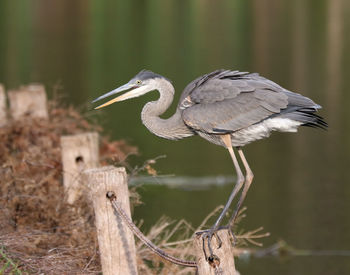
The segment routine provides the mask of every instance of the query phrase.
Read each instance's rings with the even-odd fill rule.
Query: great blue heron
[[[229,222],[228,227],[232,226],[253,179],[253,174],[242,151],[241,147],[256,140],[268,137],[272,131],[289,132],[296,132],[299,126],[308,126],[320,128],[326,128],[327,124],[322,118],[314,113],[322,107],[310,99],[299,94],[288,91],[277,84],[255,73],[225,70],[218,70],[199,77],[186,86],[182,94],[174,115],[167,119],[158,117],[165,112],[172,103],[175,91],[173,86],[167,78],[147,70],[143,70],[124,85],[97,98],[94,102],[129,89],[129,91],[95,108],[98,109],[114,103],[143,95],[154,90],[158,90],[160,95],[158,100],[147,103],[143,108],[141,115],[142,122],[151,132],[160,137],[173,140],[198,135],[212,143],[225,147],[230,153],[237,175],[236,182],[227,202],[218,218],[210,230],[205,231],[203,238],[207,238],[210,256],[213,256],[210,244],[212,237],[217,231],[234,198],[244,184],[243,189],[234,212]],[[234,152],[234,146],[237,150],[246,172],[244,177]]]

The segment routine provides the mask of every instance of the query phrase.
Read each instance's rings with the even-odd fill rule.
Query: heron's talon
[[[202,247],[205,258],[211,266],[216,266],[220,264],[220,261],[218,257],[213,253],[213,249],[212,248],[211,243],[213,236],[214,236],[218,244],[216,249],[220,249],[222,247],[222,243],[223,243],[220,237],[216,232],[225,228],[219,228],[215,230],[212,229],[200,231],[195,233],[196,235],[197,236],[202,238]]]
[[[201,231],[195,232],[195,233],[198,237],[210,231],[208,230],[203,230]]]
[[[215,237],[217,241],[218,245],[217,249],[220,249],[222,245],[222,241],[220,237],[217,233],[216,231],[215,233],[212,234],[215,236]]]
[[[229,227],[229,232],[231,233],[228,233],[232,236],[233,240],[233,246],[236,246],[237,242],[237,238],[235,234],[234,234],[232,229],[230,228]]]
[[[236,246],[237,242],[237,238],[233,231],[233,226],[230,222],[228,225],[222,227],[221,229],[225,229],[228,230],[229,235],[232,237],[233,241],[233,246]]]

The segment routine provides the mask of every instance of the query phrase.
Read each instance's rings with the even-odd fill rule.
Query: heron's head
[[[99,97],[92,101],[92,103],[113,95],[118,94],[124,91],[129,91],[99,106],[95,107],[95,109],[99,109],[107,106],[113,103],[125,100],[143,95],[158,88],[157,84],[161,79],[166,80],[166,78],[160,75],[147,70],[142,70],[127,83]]]

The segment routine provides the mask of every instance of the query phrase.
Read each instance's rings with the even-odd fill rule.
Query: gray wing
[[[187,125],[193,129],[210,133],[220,133],[231,132],[248,127],[280,112],[288,106],[288,96],[279,85],[262,77],[257,74],[252,74],[243,72],[219,70],[199,78],[194,81],[187,86],[183,93],[179,103],[178,108],[182,110],[182,118]]]

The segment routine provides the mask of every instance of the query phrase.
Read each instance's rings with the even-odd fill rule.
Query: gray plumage
[[[305,125],[323,128],[327,126],[325,122],[318,116],[313,113],[322,107],[315,103],[310,99],[301,95],[288,91],[277,84],[255,73],[250,73],[235,71],[219,70],[203,76],[195,80],[186,87],[181,97],[179,104],[179,108],[183,110],[182,115],[185,124],[196,131],[202,132],[206,134],[216,134],[231,133],[234,141],[235,133],[268,119],[278,117],[292,120],[300,123],[300,125]],[[240,146],[246,145],[243,142]]]
[[[197,134],[218,145],[223,145],[220,135],[230,134],[233,146],[243,146],[253,141],[269,136],[270,131],[295,132],[298,126],[304,125],[326,129],[327,125],[323,119],[314,113],[322,107],[310,99],[301,95],[288,91],[277,84],[255,73],[225,70],[218,70],[202,76],[196,79],[186,86],[182,94],[175,114],[166,120],[158,117],[165,112],[172,102],[174,94],[174,88],[168,79],[151,71],[143,70],[134,77],[126,86],[134,90],[136,94],[129,97],[139,96],[153,90],[159,90],[160,96],[158,100],[145,104],[141,116],[143,122],[150,131],[161,137],[169,139],[179,139]],[[108,95],[116,93],[112,91]]]

